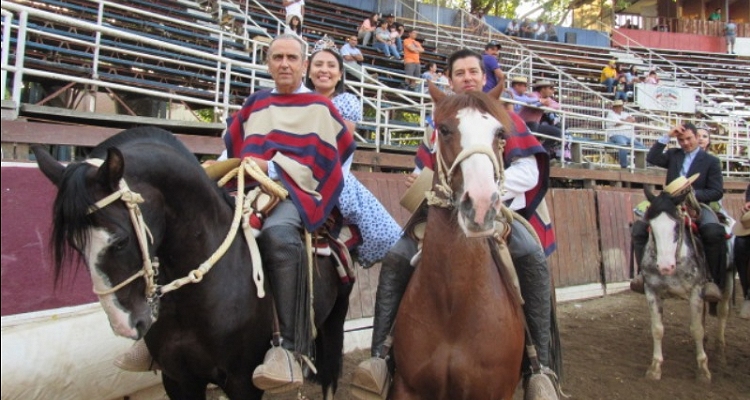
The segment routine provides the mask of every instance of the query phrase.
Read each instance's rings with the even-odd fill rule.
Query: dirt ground
[[[736,317],[736,308],[732,310],[727,329],[726,361],[722,362],[715,340],[717,320],[710,316],[707,325],[709,367],[713,376],[711,385],[700,384],[694,379],[695,361],[694,345],[689,330],[689,313],[686,301],[668,300],[664,308],[665,337],[663,347],[664,361],[661,381],[649,381],[643,377],[650,362],[652,347],[649,318],[645,296],[629,292],[592,300],[572,302],[559,305],[558,312],[563,346],[564,374],[563,391],[573,399],[646,400],[676,399],[685,400],[731,400],[750,399],[750,322]],[[369,355],[366,351],[357,351],[346,355],[344,372],[335,399],[350,399],[348,384],[357,363]],[[318,386],[304,385],[302,393],[310,399],[323,399]],[[266,395],[263,399],[286,400],[297,399],[297,394],[287,395]],[[212,399],[222,399],[221,394],[214,393]],[[517,393],[514,399],[522,399],[522,393]]]

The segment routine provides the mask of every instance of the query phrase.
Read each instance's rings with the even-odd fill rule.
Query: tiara
[[[340,55],[339,50],[333,40],[326,35],[324,37],[317,41],[313,47],[312,54],[316,53],[323,50],[328,50]]]

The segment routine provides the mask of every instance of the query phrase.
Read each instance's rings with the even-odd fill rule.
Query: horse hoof
[[[646,378],[650,380],[660,380],[661,378],[661,371],[659,370],[649,369],[646,373]]]
[[[696,381],[702,384],[710,384],[711,382],[711,373],[707,371],[698,371],[696,375]]]

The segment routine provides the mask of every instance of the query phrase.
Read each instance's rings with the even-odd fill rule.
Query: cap
[[[617,61],[615,60],[610,60],[609,63],[609,65],[616,65]]]
[[[382,18],[394,18],[394,15],[391,13],[389,13],[383,16],[385,17]]]
[[[494,41],[489,41],[485,46],[485,50],[492,48],[492,47],[501,48],[501,45],[498,43]]]
[[[554,87],[554,84],[551,82],[547,80],[539,80],[534,83],[532,87],[534,88],[549,87]]]
[[[516,76],[512,78],[511,83],[520,83],[527,84],[528,82],[527,78],[523,76]]]
[[[735,222],[732,232],[735,236],[746,236],[750,235],[750,211],[746,211],[741,217],[739,221]]]
[[[624,104],[623,100],[615,100],[612,104],[613,107],[622,106],[624,106]]]
[[[664,191],[672,195],[679,195],[685,190],[691,187],[692,183],[697,180],[701,173],[696,173],[688,178],[681,176],[675,179],[667,185],[664,189]]]

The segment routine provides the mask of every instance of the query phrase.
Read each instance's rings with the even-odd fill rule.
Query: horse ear
[[[652,203],[656,197],[648,188],[644,187],[644,193],[648,201]]]
[[[118,149],[113,147],[108,149],[108,153],[106,159],[97,172],[96,179],[101,185],[110,189],[113,191],[118,190],[120,181],[124,174],[124,158],[122,154]]]
[[[431,81],[429,81],[428,84],[428,91],[431,97],[435,103],[439,102],[441,100],[445,97],[446,97],[446,94],[442,91]]]
[[[40,145],[35,145],[31,147],[36,159],[39,168],[48,179],[56,186],[60,185],[65,167],[54,158],[46,149],[46,148]]]

